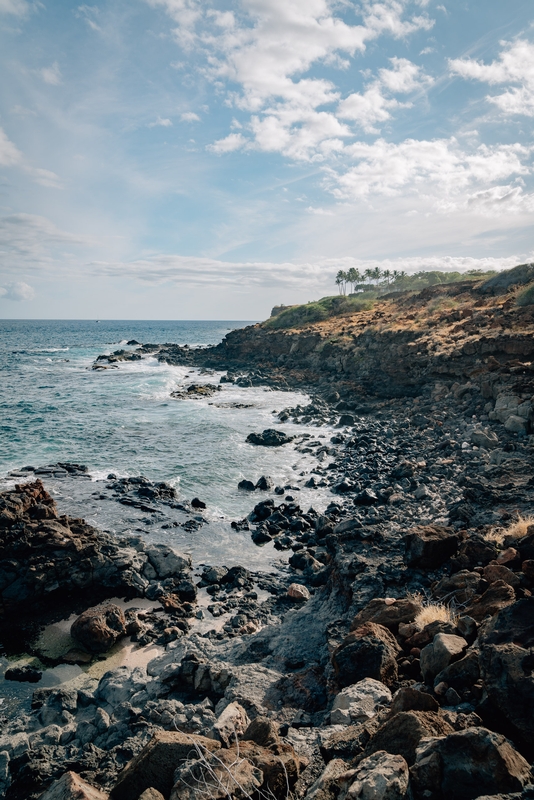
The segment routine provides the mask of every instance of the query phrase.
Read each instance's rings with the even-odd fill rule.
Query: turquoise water
[[[249,536],[231,531],[229,522],[248,514],[257,497],[236,490],[241,478],[256,480],[265,473],[278,484],[300,487],[299,502],[321,508],[324,498],[302,487],[315,463],[311,456],[299,453],[293,444],[280,448],[258,448],[244,442],[248,433],[278,424],[274,411],[308,401],[304,395],[258,388],[242,388],[226,383],[214,397],[198,400],[172,400],[170,391],[191,382],[219,383],[220,373],[202,377],[197,371],[158,363],[153,357],[120,365],[118,370],[94,371],[90,367],[98,354],[111,352],[132,338],[142,343],[169,342],[203,346],[220,342],[229,330],[251,324],[246,322],[132,321],[0,321],[0,484],[9,485],[8,472],[29,465],[38,467],[62,460],[86,464],[92,480],[44,478],[45,486],[54,494],[61,512],[82,516],[102,528],[121,534],[142,533],[147,538],[166,542],[191,552],[197,563],[241,563],[252,568],[264,566],[280,556],[271,546],[259,551],[250,542]],[[143,475],[154,481],[166,481],[175,487],[182,501],[198,495],[208,506],[204,516],[210,523],[193,534],[178,528],[169,529],[170,518],[161,515],[143,516],[98,495],[109,472],[125,477]],[[303,432],[302,426],[284,424],[281,429],[291,434]],[[332,431],[313,429],[313,435],[328,439]],[[230,406],[237,403],[249,406],[239,409]]]

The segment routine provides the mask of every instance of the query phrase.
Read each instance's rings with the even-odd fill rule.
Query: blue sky
[[[241,319],[264,318],[275,303],[304,302],[333,292],[337,269],[378,264],[407,270],[506,267],[534,257],[534,139],[534,10],[531,0],[358,0],[107,0],[85,5],[60,1],[0,0],[0,317]]]

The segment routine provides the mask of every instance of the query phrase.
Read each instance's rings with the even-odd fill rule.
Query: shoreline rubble
[[[114,800],[190,800],[206,791],[213,797],[331,800],[508,800],[533,797],[534,721],[534,521],[530,516],[534,500],[533,370],[528,359],[534,348],[531,334],[502,336],[475,370],[472,315],[465,315],[466,335],[445,373],[444,358],[427,355],[424,375],[417,350],[407,352],[399,384],[374,394],[355,388],[346,368],[339,381],[320,380],[309,404],[279,411],[278,421],[298,420],[309,434],[294,445],[315,455],[317,463],[307,485],[329,488],[333,499],[323,512],[301,508],[296,487],[267,487],[247,517],[234,523],[260,546],[268,543],[289,553],[288,571],[260,576],[238,567],[206,566],[195,584],[189,561],[165,546],[138,543],[132,547],[77,520],[59,516],[40,480],[0,494],[0,588],[4,605],[4,636],[24,606],[35,615],[35,598],[49,605],[51,615],[68,601],[81,612],[115,596],[146,597],[160,604],[158,610],[119,615],[121,626],[143,646],[158,640],[164,649],[143,668],[123,666],[105,673],[90,689],[35,689],[30,713],[5,722],[0,744],[0,784],[8,800],[108,797]],[[266,333],[255,328],[231,333],[223,345],[200,352],[168,344],[140,346],[138,353],[181,363],[221,368],[223,351],[233,381],[307,387],[314,381],[309,361],[320,336],[317,332]],[[302,362],[294,355],[282,382],[273,364],[254,364],[248,374],[240,373],[247,348],[265,357],[289,343]],[[210,615],[226,619],[222,627],[201,633],[194,627],[200,593],[209,597]],[[339,426],[329,441],[313,440],[313,425],[328,420]],[[334,359],[322,378],[336,372],[341,341],[320,357]],[[383,334],[363,333],[370,354],[383,344]],[[90,613],[102,633],[109,607]],[[380,355],[378,370],[400,355],[396,351]],[[366,354],[356,369],[367,369]],[[257,586],[270,596],[259,599]]]

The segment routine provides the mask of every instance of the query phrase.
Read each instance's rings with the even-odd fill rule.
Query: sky
[[[0,318],[221,319],[264,319],[274,304],[306,302],[336,292],[334,278],[339,269],[376,267],[396,269],[501,269],[534,259],[534,8],[532,0],[233,0],[105,0],[83,5],[63,0],[0,0]]]

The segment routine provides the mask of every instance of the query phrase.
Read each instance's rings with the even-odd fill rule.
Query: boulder
[[[289,587],[287,592],[287,596],[291,599],[295,601],[304,601],[309,600],[311,596],[309,590],[303,584],[292,583]]]
[[[402,755],[409,765],[414,763],[416,756],[416,750],[422,739],[430,737],[443,736],[453,732],[453,729],[445,719],[436,712],[407,711],[400,712],[392,717],[381,726],[372,738],[366,749],[366,753],[373,753],[383,749],[392,754]]]
[[[483,572],[484,578],[490,585],[498,580],[501,580],[514,588],[518,587],[520,584],[520,580],[519,576],[506,566],[498,564],[490,564],[485,567]]]
[[[284,432],[271,429],[266,429],[261,434],[253,433],[249,434],[246,439],[247,442],[258,446],[278,447],[286,444],[292,441],[295,437],[287,436]]]
[[[504,424],[505,429],[510,432],[515,433],[526,435],[528,428],[528,421],[524,418],[517,415],[511,414],[506,420]]]
[[[164,796],[157,790],[151,787],[143,792],[139,797],[139,800],[165,800]]]
[[[479,636],[480,648],[480,671],[488,695],[487,714],[496,713],[505,719],[526,742],[534,740],[534,682],[532,649],[534,645],[534,597],[527,597],[500,611],[490,622],[482,626]]]
[[[351,686],[346,687],[335,697],[330,716],[331,724],[344,724],[348,725],[366,721],[375,716],[379,708],[390,703],[392,698],[390,690],[381,682],[370,678],[366,678]]]
[[[403,711],[439,711],[439,704],[435,698],[429,693],[420,691],[410,686],[400,687],[393,697],[391,708],[391,716]]]
[[[516,546],[522,560],[534,559],[534,526],[531,525],[527,530],[527,535],[516,541]]]
[[[175,773],[175,784],[169,800],[196,800],[200,796],[208,796],[214,800],[233,797],[237,800],[247,800],[259,790],[259,796],[267,796],[275,800],[284,800],[297,782],[301,770],[308,762],[298,756],[290,745],[280,743],[268,748],[262,747],[249,740],[243,740],[237,745],[207,755],[204,759],[185,762]]]
[[[263,747],[271,747],[280,743],[280,739],[278,729],[278,725],[272,720],[266,717],[257,716],[248,726],[243,735],[244,740],[252,741]]]
[[[108,800],[109,795],[105,792],[92,786],[75,773],[70,771],[65,773],[57,780],[40,796],[39,800]]]
[[[238,488],[239,490],[248,491],[250,492],[255,491],[256,487],[254,483],[251,481],[246,479],[242,479],[238,484]]]
[[[379,725],[375,718],[366,724],[351,725],[324,737],[323,741],[320,748],[322,757],[327,763],[334,759],[342,759],[345,761],[349,761],[362,754],[370,739],[373,732],[377,730]]]
[[[494,432],[480,428],[475,428],[471,434],[471,442],[478,447],[486,448],[487,450],[494,449],[499,446],[499,441],[497,436]]]
[[[163,579],[179,574],[190,569],[191,565],[191,561],[190,557],[181,554],[172,548],[164,544],[151,544],[145,548],[146,554],[155,571],[158,578]]]
[[[480,676],[479,655],[476,650],[467,653],[465,657],[452,663],[436,675],[434,679],[434,686],[445,683],[456,691],[461,693],[472,686],[477,682]]]
[[[241,737],[250,724],[250,721],[244,708],[238,702],[232,702],[227,705],[218,717],[213,727],[214,734],[218,737],[227,748],[239,737]]]
[[[20,682],[38,683],[42,677],[42,671],[29,665],[24,665],[19,667],[11,667],[6,670],[4,676],[5,680]]]
[[[456,553],[458,545],[458,538],[450,528],[438,525],[429,525],[417,527],[408,532],[404,537],[405,547],[405,561],[408,566],[423,569],[435,569]]]
[[[211,753],[201,760],[196,759],[187,761],[179,766],[174,773],[174,784],[170,796],[170,800],[196,800],[200,797],[205,797],[211,800],[228,800],[233,797],[237,800],[245,800],[251,797],[262,784],[264,774],[245,758],[237,756],[236,752],[232,750],[223,750],[218,754]]]
[[[126,635],[126,618],[121,608],[114,604],[110,603],[100,605],[85,611],[75,620],[71,627],[71,636],[78,641],[89,651],[95,653],[103,653],[108,651],[122,636]]]
[[[337,783],[338,779],[347,772],[347,763],[341,759],[334,759],[329,762],[324,770],[308,790],[306,794],[306,800],[336,800],[339,796],[339,787]]]
[[[480,623],[486,616],[493,616],[506,607],[514,603],[516,598],[514,590],[507,582],[500,580],[496,580],[481,596],[474,599],[470,605],[466,607],[464,612]]]
[[[421,671],[426,684],[430,684],[435,676],[447,667],[451,661],[458,659],[462,654],[468,645],[467,641],[462,637],[451,634],[438,633],[434,638],[432,642],[422,649],[420,656]]]
[[[153,788],[162,793],[165,797],[169,796],[174,784],[174,772],[181,764],[191,758],[212,753],[220,749],[220,743],[202,736],[177,732],[158,731],[133,760],[129,762],[119,775],[117,781],[110,793],[111,800],[138,800],[139,796],[145,789]]]
[[[381,598],[373,598],[356,616],[351,625],[351,630],[354,630],[362,624],[366,622],[370,622],[382,625],[396,634],[399,624],[412,622],[421,608],[420,604],[413,600],[407,599]]]
[[[409,777],[408,765],[403,757],[399,755],[393,755],[385,751],[379,751],[362,760],[355,769],[348,772],[346,778],[338,777],[338,782],[348,784],[346,789],[342,788],[339,794],[339,800],[403,800],[406,796],[408,791]]]
[[[298,755],[290,744],[280,742],[267,748],[258,745],[252,741],[241,741],[238,748],[234,746],[234,756],[244,757],[256,767],[263,774],[263,780],[261,786],[261,796],[282,800],[286,800],[288,793],[292,791],[302,771],[309,763],[307,759]]]
[[[531,774],[528,762],[516,751],[511,742],[502,735],[481,727],[472,727],[465,730],[452,733],[442,738],[431,738],[423,742],[417,750],[416,760],[411,770],[412,781],[418,797],[430,797],[436,800],[473,800],[483,793],[513,792],[520,791],[530,782]]]
[[[389,630],[383,626],[373,623],[365,623],[350,633],[334,651],[332,655],[332,660],[338,684],[342,687],[346,687],[366,678],[372,678],[389,686],[397,679],[398,672],[396,657],[400,649],[395,639]]]
[[[262,491],[270,491],[275,486],[271,478],[267,476],[261,476],[255,485],[255,489]]]
[[[433,588],[433,595],[438,599],[442,598],[449,602],[454,601],[460,604],[464,604],[473,598],[477,592],[481,581],[481,577],[478,573],[467,570],[462,570],[450,576],[443,577]]]

